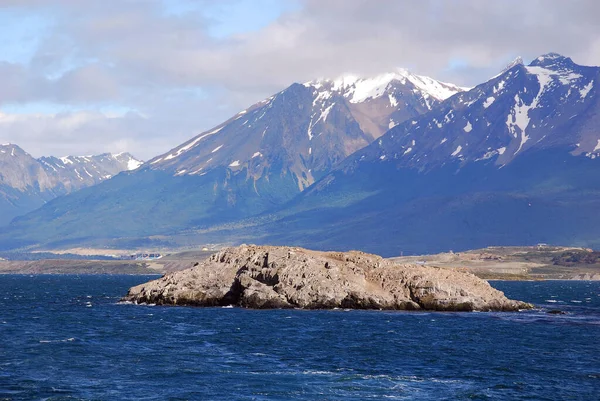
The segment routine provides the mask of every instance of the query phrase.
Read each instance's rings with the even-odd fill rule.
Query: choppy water
[[[130,276],[0,276],[0,400],[336,400],[395,399],[435,400],[442,399],[525,399],[548,400],[567,399],[600,400],[600,282],[494,282],[508,296],[535,303],[541,310],[518,313],[431,313],[364,311],[310,311],[280,310],[262,311],[221,308],[206,309],[125,305],[117,302],[130,286],[146,281],[150,277]],[[550,308],[569,312],[565,315],[546,314]]]

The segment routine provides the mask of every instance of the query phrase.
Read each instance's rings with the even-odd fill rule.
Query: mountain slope
[[[116,155],[106,154],[94,156],[71,156],[59,158],[51,157],[34,158],[16,145],[10,144],[0,145],[0,224],[6,224],[15,217],[30,212],[52,199],[104,181],[124,170],[136,169],[142,163],[126,152]]]
[[[337,168],[318,182],[265,225],[251,228],[267,243],[291,243],[323,248],[357,248],[386,255],[468,249],[489,245],[530,244],[545,242],[600,247],[600,218],[597,212],[600,202],[600,118],[600,97],[595,85],[600,79],[600,68],[579,66],[556,53],[539,57],[527,66],[517,62],[498,76],[483,84],[449,99],[434,110],[394,128],[372,144],[349,157]]]
[[[303,190],[345,157],[366,146],[389,129],[399,123],[428,111],[445,99],[460,92],[462,88],[436,81],[430,78],[413,75],[404,69],[397,72],[366,79],[347,76],[334,81],[322,80],[293,85],[268,99],[256,104],[213,129],[197,136],[169,152],[149,161],[147,168],[172,172],[177,175],[201,175],[210,170],[226,167],[235,174],[246,169],[246,175],[256,181],[268,174],[289,174],[297,183],[299,191]]]
[[[292,85],[283,91],[239,113],[224,123],[149,161],[140,168],[94,187],[51,202],[35,212],[16,220],[9,231],[13,235],[44,242],[57,238],[75,242],[83,238],[136,237],[157,234],[171,234],[187,229],[234,221],[279,207],[326,174],[338,163],[354,152],[366,146],[391,126],[430,110],[447,97],[463,89],[402,71],[369,79],[346,77],[337,81],[324,80]],[[36,234],[28,228],[37,227]]]

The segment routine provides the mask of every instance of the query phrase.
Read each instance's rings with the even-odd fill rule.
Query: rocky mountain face
[[[573,155],[585,155],[592,158],[598,156],[600,149],[600,135],[598,131],[600,120],[596,85],[600,79],[600,68],[577,65],[569,58],[552,53],[537,58],[525,67],[520,59],[499,75],[469,91],[450,99],[425,116],[395,127],[384,137],[362,152],[357,153],[347,162],[383,160],[391,160],[399,166],[429,169],[457,160],[462,164],[493,159],[495,166],[507,165],[529,149],[536,150],[558,148],[570,148]]]
[[[115,175],[123,171],[131,171],[136,169],[141,166],[143,162],[135,158],[127,152],[114,154],[108,153],[97,155],[88,156],[46,157],[38,159],[44,169],[51,177],[55,177],[56,185],[63,187],[66,192],[71,192],[86,187],[94,185],[111,178]]]
[[[526,65],[516,62],[499,75],[467,92],[452,97],[431,111],[395,127],[369,146],[355,153],[304,193],[272,222],[259,229],[265,242],[316,246],[320,248],[358,248],[389,255],[424,253],[475,248],[490,245],[530,245],[538,243],[564,244],[596,248],[600,246],[600,219],[595,211],[600,206],[599,119],[600,106],[597,85],[600,79],[600,68],[579,66],[570,59],[556,54],[547,54]],[[276,230],[277,226],[285,226],[289,234]],[[294,236],[295,231],[305,233],[301,238]]]
[[[600,68],[576,65],[570,58],[551,53],[539,57],[526,66],[518,59],[497,76],[473,88],[438,101],[430,86],[426,96],[411,77],[375,80],[346,79],[297,84],[235,116],[231,120],[154,159],[143,168],[53,202],[13,223],[6,235],[19,244],[44,243],[57,247],[94,237],[94,241],[118,238],[126,243],[155,234],[169,234],[168,240],[188,243],[247,242],[297,245],[320,249],[359,249],[388,256],[481,248],[491,245],[528,245],[543,243],[600,248],[600,170],[599,93]],[[358,111],[372,108],[386,110],[365,120]],[[374,127],[384,130],[386,125],[391,128],[381,136]],[[439,91],[453,88],[438,84]],[[361,145],[375,138],[369,146]]]
[[[128,153],[123,153],[114,155],[108,154],[93,156],[43,157],[37,160],[15,144],[11,144],[0,145],[0,224],[6,224],[15,217],[31,211],[58,196],[64,195],[106,180],[124,170],[133,170],[142,164]]]
[[[280,247],[262,247],[242,245],[236,248],[229,248],[213,255],[193,268],[168,274],[160,279],[131,288],[123,300],[138,303],[202,306],[222,306],[233,305],[257,309],[274,308],[330,309],[335,308],[458,311],[514,311],[532,308],[530,304],[507,299],[502,292],[494,289],[486,282],[469,273],[417,265],[397,265],[378,256],[355,251],[351,252],[316,252],[300,248]]]
[[[335,80],[321,80],[293,85],[281,92],[241,112],[229,120],[209,131],[202,133],[176,148],[149,161],[147,169],[168,171],[178,176],[193,175],[201,176],[217,169],[228,169],[231,175],[243,175],[246,180],[258,181],[274,176],[289,176],[301,192],[346,157],[365,146],[399,123],[427,112],[447,98],[464,90],[453,85],[439,82],[427,77],[414,75],[403,69],[397,72],[366,79],[348,76]]]
[[[392,126],[431,110],[448,97],[460,92],[462,88],[400,70],[395,73],[369,78],[344,77],[338,80],[322,80],[293,85],[237,114],[222,124],[193,138],[168,152],[150,160],[137,170],[117,177],[92,189],[83,191],[54,202],[15,223],[15,228],[31,224],[47,224],[64,233],[60,238],[75,238],[95,226],[110,236],[136,236],[146,233],[172,234],[185,229],[233,221],[277,208],[296,196],[352,153],[366,146]]]

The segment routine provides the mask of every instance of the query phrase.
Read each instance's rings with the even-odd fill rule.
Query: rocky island
[[[407,264],[400,265],[379,256],[356,251],[344,252],[321,252],[292,247],[242,245],[222,250],[192,268],[167,274],[161,278],[131,288],[123,301],[164,305],[223,306],[232,305],[256,309],[276,308],[330,309],[339,308],[403,310],[471,311],[514,311],[531,308],[531,304],[507,299],[502,292],[493,288],[485,281],[469,273],[448,269]]]

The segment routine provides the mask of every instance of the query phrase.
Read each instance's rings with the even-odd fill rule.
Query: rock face
[[[42,207],[11,225],[9,234],[0,238],[0,245],[16,243],[11,249],[40,243],[51,244],[59,237],[62,245],[66,242],[81,247],[83,242],[104,243],[105,239],[128,238],[157,234],[169,235],[179,231],[235,221],[276,209],[296,196],[352,153],[364,147],[383,134],[391,127],[430,111],[445,99],[465,90],[456,86],[399,70],[393,73],[367,78],[346,76],[336,80],[322,80],[293,84],[282,91],[247,108],[220,124],[199,134],[169,151],[150,160],[138,169],[105,182],[100,187],[62,198],[50,206]],[[62,172],[60,160],[48,161],[48,165]],[[73,167],[72,159],[64,159],[68,167]],[[81,176],[86,177],[82,169],[78,168]]]
[[[43,157],[36,159],[15,144],[0,144],[0,225],[6,224],[16,217],[21,216],[38,208],[53,199],[105,181],[123,171],[134,170],[143,163],[127,153],[112,154],[108,153],[92,156]]]
[[[315,309],[338,308],[406,310],[471,311],[514,311],[531,308],[530,304],[507,299],[503,293],[493,288],[486,282],[469,273],[437,268],[413,265],[397,265],[378,256],[356,251],[346,252],[318,252],[300,248],[244,245],[218,252],[193,268],[168,274],[159,279],[131,288],[123,300],[139,303],[203,306],[219,306],[234,305],[251,308],[296,308]]]

